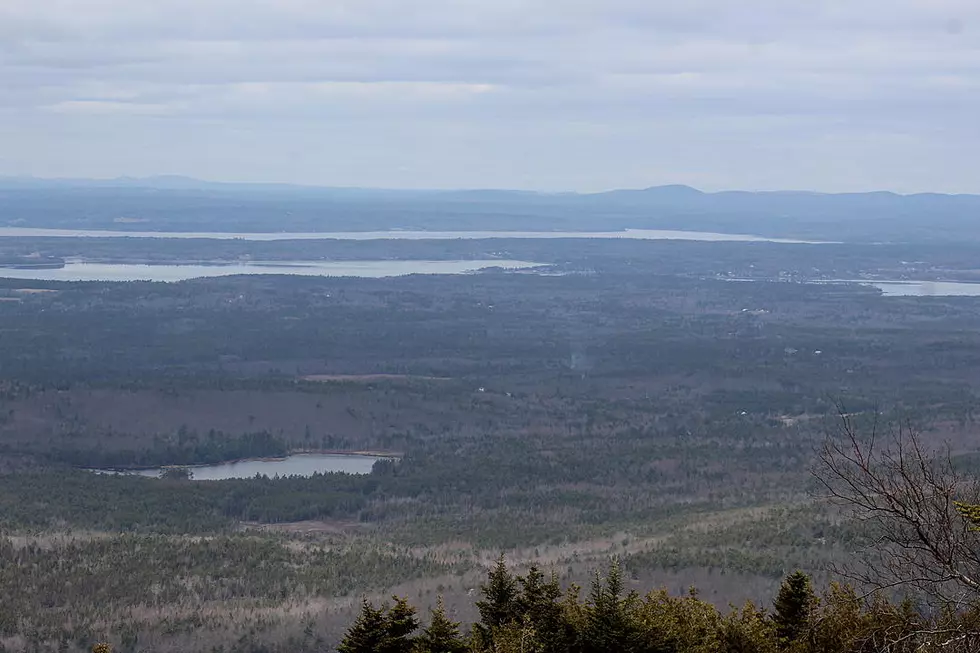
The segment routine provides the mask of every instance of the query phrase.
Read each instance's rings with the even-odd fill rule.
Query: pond
[[[375,462],[386,458],[381,456],[354,454],[329,454],[308,453],[294,454],[283,458],[271,459],[252,459],[207,465],[185,466],[193,475],[192,479],[198,481],[254,478],[257,474],[269,477],[280,476],[300,476],[309,477],[316,473],[342,472],[350,474],[369,474]],[[158,478],[166,467],[152,468],[128,471],[109,469],[93,469],[87,470],[101,474],[128,474]]]
[[[56,281],[151,281],[174,282],[198,278],[240,275],[281,275],[378,278],[420,274],[464,274],[492,268],[511,270],[535,268],[541,264],[523,261],[488,259],[484,260],[371,260],[349,261],[293,261],[251,262],[227,264],[216,261],[211,263],[164,265],[100,263],[68,260],[62,268],[0,268],[0,277],[33,280]]]

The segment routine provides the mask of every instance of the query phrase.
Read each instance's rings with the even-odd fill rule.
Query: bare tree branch
[[[976,605],[980,597],[980,536],[957,509],[957,502],[972,504],[980,503],[980,488],[976,480],[960,475],[955,468],[948,447],[937,455],[923,442],[922,435],[909,424],[903,424],[887,437],[883,437],[880,416],[876,410],[872,422],[863,435],[857,427],[855,418],[838,405],[839,428],[835,437],[828,438],[819,452],[819,464],[813,473],[829,500],[862,525],[865,537],[858,566],[840,569],[845,576],[874,592],[901,589],[917,594],[938,610],[960,610]],[[949,640],[951,644],[960,641],[959,634]]]

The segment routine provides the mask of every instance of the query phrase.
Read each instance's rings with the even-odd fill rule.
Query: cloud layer
[[[975,168],[980,132],[980,4],[973,0],[832,0],[796,3],[783,0],[688,0],[682,3],[645,0],[0,0],[0,173],[63,176],[186,174],[215,179],[287,181],[318,184],[408,187],[509,187],[583,190],[680,182],[704,187],[933,190],[980,192]]]

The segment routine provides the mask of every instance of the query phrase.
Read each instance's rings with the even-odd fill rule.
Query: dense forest
[[[486,651],[534,641],[546,628],[518,610],[501,622],[485,623],[477,596],[504,551],[518,601],[527,582],[540,583],[573,651],[585,646],[599,593],[638,650],[715,650],[727,631],[789,644],[773,634],[779,585],[798,569],[812,577],[805,645],[814,647],[826,620],[852,618],[866,625],[899,618],[907,593],[883,593],[867,604],[865,583],[834,571],[859,556],[868,534],[861,520],[821,498],[823,487],[812,472],[843,414],[859,432],[913,428],[930,451],[943,444],[955,472],[971,479],[980,467],[976,437],[980,304],[974,296],[889,297],[869,285],[827,282],[844,279],[974,279],[974,250],[967,244],[826,245],[598,240],[176,242],[151,239],[0,238],[0,253],[122,261],[385,258],[516,258],[548,264],[537,271],[375,279],[248,276],[166,283],[50,282],[0,279],[0,643],[6,650],[82,651],[103,640],[116,651],[332,651],[355,623],[429,622],[442,597],[443,629]],[[383,453],[370,472],[195,480],[181,466],[287,456],[298,451]],[[660,642],[651,625],[695,620],[705,623],[696,638]],[[164,478],[91,473],[90,468],[133,469],[169,466]],[[424,646],[427,627],[418,626],[393,646]],[[917,620],[941,618],[913,600]],[[608,599],[610,578],[623,585],[615,600]]]

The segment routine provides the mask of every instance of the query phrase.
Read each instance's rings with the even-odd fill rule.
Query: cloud
[[[167,105],[130,102],[99,100],[74,100],[61,102],[43,108],[54,113],[69,114],[114,115],[122,114],[145,115],[162,115],[173,112]]]
[[[971,114],[980,103],[980,4],[972,0],[823,0],[817,2],[690,0],[684,3],[644,0],[170,0],[3,0],[0,4],[0,136],[0,174],[195,174],[214,177],[374,185],[582,188],[676,182],[716,186],[980,190],[969,171],[969,151],[980,145],[980,130]],[[242,133],[262,163],[241,161]],[[903,170],[894,163],[901,154],[918,164]],[[296,154],[319,143],[319,157]],[[153,142],[156,147],[126,149],[126,143]],[[394,148],[418,147],[414,157]],[[335,144],[358,149],[341,155]]]

